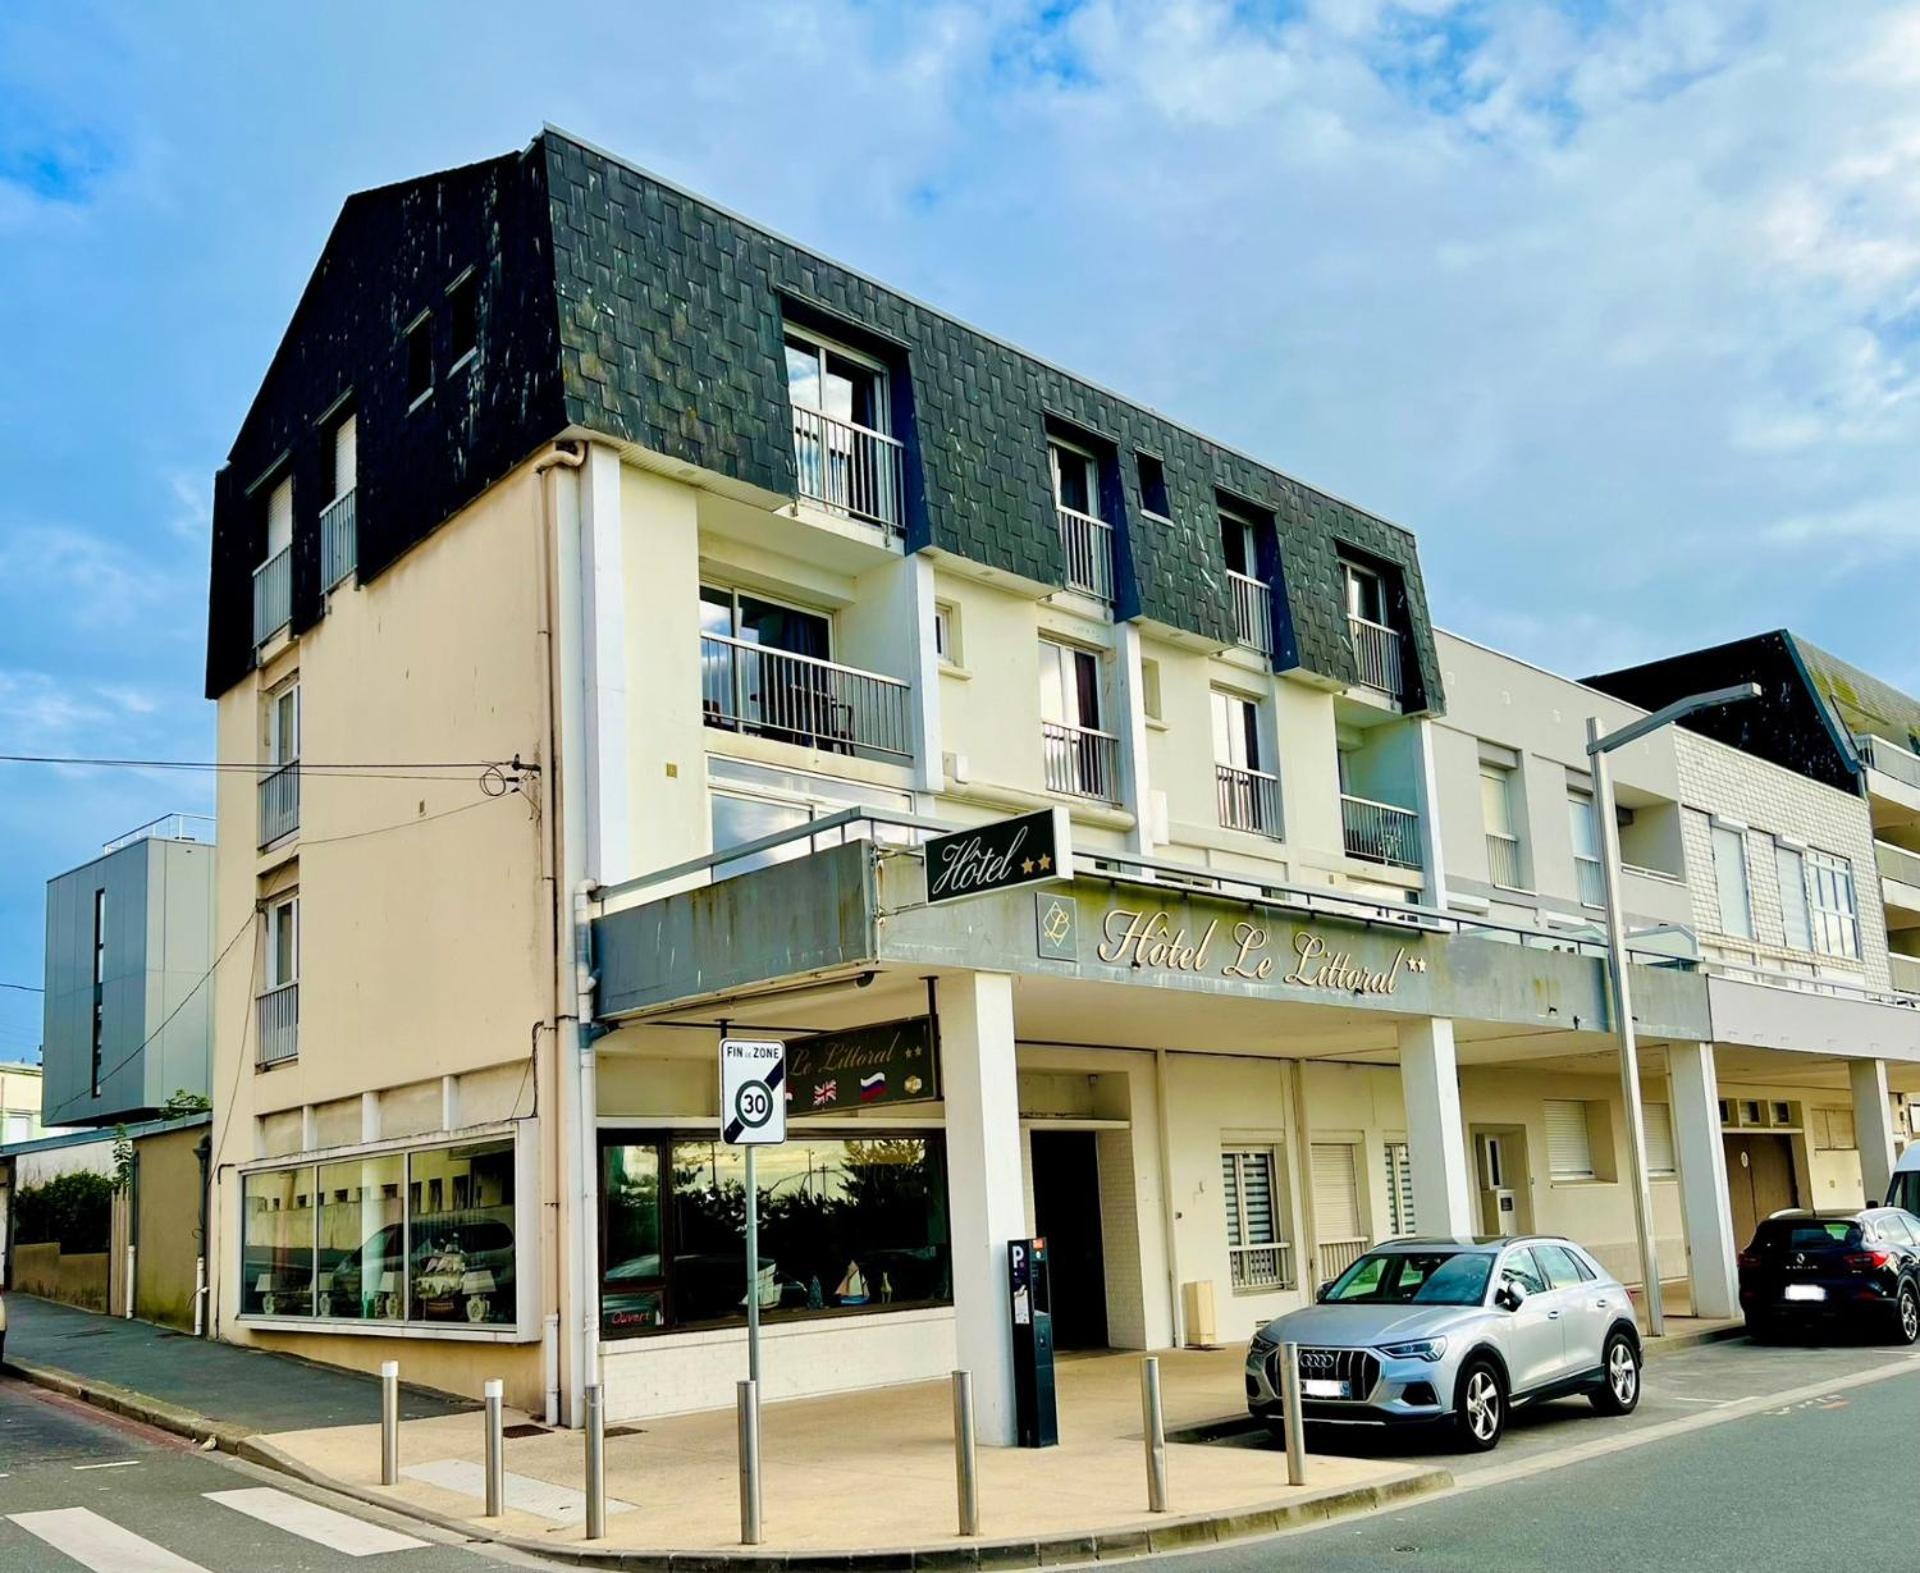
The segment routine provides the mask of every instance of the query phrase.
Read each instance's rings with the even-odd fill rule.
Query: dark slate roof
[[[346,205],[216,484],[207,692],[214,697],[249,670],[251,571],[264,554],[264,521],[247,488],[284,456],[295,474],[294,631],[321,615],[316,510],[331,493],[318,423],[345,393],[360,411],[360,582],[365,583],[543,443],[573,428],[608,435],[786,497],[797,491],[781,337],[788,320],[840,335],[905,369],[909,547],[939,548],[1044,587],[1065,582],[1044,439],[1055,428],[1108,446],[1117,461],[1102,511],[1117,523],[1116,612],[1230,644],[1234,619],[1216,512],[1221,493],[1273,525],[1262,566],[1275,591],[1275,666],[1356,681],[1337,567],[1343,554],[1385,570],[1395,624],[1410,636],[1408,711],[1438,712],[1443,694],[1412,534],[813,253],[551,127],[521,153],[355,195]],[[482,276],[479,355],[418,411],[401,408],[406,326],[468,265]],[[1172,519],[1143,511],[1135,456],[1143,452],[1162,461]]]
[[[1848,736],[1877,735],[1909,749],[1920,739],[1920,701],[1800,637],[1789,633],[1814,686]]]

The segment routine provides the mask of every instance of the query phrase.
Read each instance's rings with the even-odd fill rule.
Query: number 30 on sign
[[[780,1041],[726,1038],[721,1041],[721,1121],[724,1141],[736,1145],[781,1144],[785,1139],[786,1109],[785,1045]]]

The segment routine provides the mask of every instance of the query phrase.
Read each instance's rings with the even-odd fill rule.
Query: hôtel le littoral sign
[[[1393,996],[1403,976],[1426,972],[1426,958],[1400,944],[1389,954],[1366,959],[1308,927],[1278,932],[1252,920],[1211,919],[1197,933],[1175,922],[1165,909],[1112,908],[1105,915],[1096,956],[1104,963],[1164,974],[1211,975],[1242,983],[1267,984],[1352,995]]]

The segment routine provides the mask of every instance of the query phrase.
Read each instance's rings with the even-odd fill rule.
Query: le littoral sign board
[[[1069,818],[1064,807],[1057,806],[931,838],[924,845],[928,906],[934,906],[957,900],[1073,877]]]

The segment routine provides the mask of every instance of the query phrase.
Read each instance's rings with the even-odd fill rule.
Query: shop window
[[[517,1323],[515,1148],[510,1138],[251,1173],[243,1178],[242,1315],[496,1327]]]
[[[755,1291],[766,1319],[818,1317],[949,1304],[952,1292],[943,1153],[938,1136],[877,1133],[859,1138],[794,1140],[761,1150],[758,1162],[761,1267]],[[745,1320],[744,1151],[709,1137],[648,1137],[602,1140],[602,1325],[607,1335],[732,1324]]]

